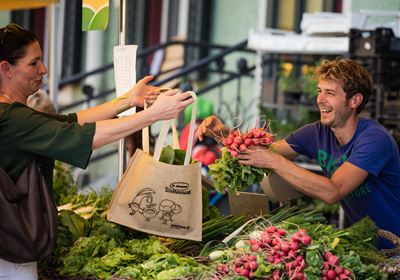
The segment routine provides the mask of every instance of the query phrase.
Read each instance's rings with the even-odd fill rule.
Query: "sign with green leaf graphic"
[[[82,0],[82,31],[97,30],[104,30],[107,28],[109,15],[109,0]]]

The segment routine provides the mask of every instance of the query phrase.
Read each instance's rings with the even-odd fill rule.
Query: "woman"
[[[35,159],[43,164],[44,168],[43,173],[50,185],[52,181],[52,172],[55,159],[83,168],[87,166],[92,150],[121,139],[141,129],[150,125],[155,121],[176,118],[181,111],[193,101],[189,91],[178,95],[176,89],[157,94],[158,88],[146,85],[153,77],[145,77],[123,96],[98,106],[67,115],[55,115],[43,113],[32,109],[26,106],[28,97],[38,91],[42,83],[42,78],[48,72],[42,60],[42,51],[37,38],[35,34],[15,24],[10,24],[0,29],[0,165],[14,181],[16,180],[27,165]],[[16,264],[0,259],[0,279],[37,279],[36,263]],[[149,109],[124,118],[114,118],[121,112],[135,106],[143,106],[145,101],[152,105]]]

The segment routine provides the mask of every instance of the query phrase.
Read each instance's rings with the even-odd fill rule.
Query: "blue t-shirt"
[[[385,128],[373,120],[360,118],[353,138],[346,145],[341,146],[330,128],[321,124],[319,121],[302,127],[288,137],[286,141],[296,152],[317,160],[325,176],[330,178],[333,174],[343,163],[347,161],[369,173],[367,179],[351,193],[340,202],[345,212],[346,220],[350,223],[354,223],[366,216],[370,217],[380,229],[388,230],[399,236],[400,232],[400,163],[399,150],[395,141]],[[389,241],[379,247],[391,247]]]

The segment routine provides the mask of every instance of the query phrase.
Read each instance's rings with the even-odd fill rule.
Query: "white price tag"
[[[119,46],[114,46],[114,68],[116,91],[116,98],[124,94],[135,85],[136,81],[136,61],[137,45],[123,45]],[[135,108],[132,108],[118,115],[120,116],[127,116],[135,113]]]

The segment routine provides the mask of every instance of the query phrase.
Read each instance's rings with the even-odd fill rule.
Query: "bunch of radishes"
[[[252,254],[247,254],[249,255],[244,255],[236,257],[236,258],[233,265],[233,269],[235,273],[249,278],[249,279],[253,279],[254,277],[254,272],[258,267],[257,259],[256,255]]]
[[[339,257],[333,254],[329,251],[326,251],[324,255],[324,260],[322,274],[322,280],[336,280],[351,279],[351,273],[350,271],[339,264]]]
[[[261,232],[258,238],[249,239],[247,244],[251,245],[251,249],[253,252],[261,250],[269,252],[267,260],[272,264],[284,264],[285,270],[283,271],[277,269],[272,272],[272,279],[281,279],[282,274],[286,273],[290,279],[305,279],[303,272],[307,265],[306,261],[300,251],[301,247],[310,245],[312,240],[305,230],[301,229],[290,236],[284,229],[279,229],[274,226],[269,226]]]
[[[305,270],[308,266],[305,257],[305,253],[309,251],[312,239],[305,229],[300,229],[292,234],[283,229],[272,225],[262,230],[257,230],[250,233],[247,240],[239,240],[235,246],[237,250],[232,256],[233,263],[222,263],[217,265],[217,274],[212,279],[216,280],[227,279],[235,274],[247,279],[253,279],[258,278],[254,275],[259,273],[263,274],[262,279],[276,280],[280,279],[301,280],[306,279]],[[323,254],[323,267],[321,273],[321,280],[335,280],[352,279],[350,270],[344,268],[339,262],[339,257],[328,251]],[[268,275],[264,275],[262,267],[266,264],[272,265]],[[219,257],[223,256],[222,251],[217,251],[218,255]],[[260,267],[260,272],[256,271]]]
[[[245,254],[243,255],[239,255],[234,258],[233,261],[232,269],[234,273],[247,278],[249,279],[253,279],[254,277],[254,271],[256,271],[258,267],[257,256],[254,254]],[[224,277],[228,276],[231,270],[228,265],[229,264],[222,263],[217,265],[217,274],[211,279],[216,280],[224,279]]]
[[[258,145],[269,146],[273,141],[273,136],[269,133],[263,128],[253,128],[252,130],[245,133],[243,133],[239,130],[230,131],[227,137],[223,137],[219,138],[221,144],[226,147],[229,151],[232,157],[237,157],[239,153],[246,151],[248,147],[254,145]]]

